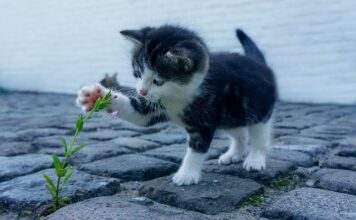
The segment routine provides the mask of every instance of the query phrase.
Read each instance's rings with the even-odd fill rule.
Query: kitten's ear
[[[176,69],[179,69],[184,71],[185,72],[189,72],[193,69],[194,65],[194,64],[193,60],[189,57],[189,51],[183,48],[179,48],[181,49],[174,49],[169,51],[164,55],[167,62],[171,65],[176,67]]]
[[[144,33],[140,30],[124,30],[120,31],[120,34],[124,35],[123,36],[136,44],[142,44],[144,39]]]
[[[113,79],[114,77],[116,80],[118,73],[116,71],[113,75]]]

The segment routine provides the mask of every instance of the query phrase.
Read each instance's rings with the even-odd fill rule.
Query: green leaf
[[[60,177],[61,177],[65,176],[67,172],[67,168],[63,168],[65,169],[61,169],[60,173]]]
[[[77,120],[76,125],[76,129],[78,133],[82,130],[84,122],[83,116],[84,115],[80,114]]]
[[[62,140],[62,142],[65,150],[65,154],[66,154],[68,150],[68,146],[66,141],[63,137]]]
[[[45,174],[43,175],[46,180],[53,189],[57,189],[56,188],[52,180],[48,175]]]
[[[74,172],[75,171],[71,171],[64,179],[61,185],[61,188],[66,185],[67,181],[73,176]]]
[[[54,164],[55,169],[58,177],[59,176],[60,176],[62,168],[61,162],[60,161],[57,155],[53,154],[52,156]]]
[[[107,93],[102,97],[98,98],[94,106],[94,112],[98,112],[102,110],[111,104],[110,97],[111,99],[111,91],[110,91]]]
[[[52,188],[51,187],[50,185],[46,184],[45,186],[47,190],[51,195],[53,199],[56,197],[56,190]]]
[[[85,146],[86,145],[82,144],[80,145],[75,148],[73,149],[75,150],[72,150],[71,154],[75,154],[76,153],[85,147]]]

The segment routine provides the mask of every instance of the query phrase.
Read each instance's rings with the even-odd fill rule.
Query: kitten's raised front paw
[[[106,89],[100,85],[99,84],[95,84],[95,85],[87,87],[83,87],[79,92],[78,90],[78,95],[76,101],[77,106],[81,107],[84,112],[88,112],[92,110],[95,104],[96,100],[100,97],[104,96],[105,92],[106,94]]]
[[[242,157],[239,155],[233,152],[230,152],[228,151],[226,152],[219,157],[218,162],[220,164],[227,165],[231,163],[236,163],[240,161]]]
[[[178,171],[173,177],[173,181],[176,185],[180,186],[184,185],[188,185],[197,184],[199,182],[200,178],[200,173],[186,173],[180,172]]]
[[[247,171],[254,170],[261,170],[265,169],[266,166],[265,155],[261,154],[250,154],[245,160],[243,164],[243,166]]]

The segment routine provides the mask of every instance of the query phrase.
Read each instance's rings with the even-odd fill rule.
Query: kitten
[[[144,126],[154,124],[165,120],[169,120],[185,128],[189,136],[188,141],[189,146],[180,168],[173,178],[173,182],[178,185],[186,185],[195,184],[199,181],[204,160],[216,130],[221,129],[231,137],[231,144],[229,148],[219,159],[219,164],[228,164],[237,162],[241,160],[250,135],[251,149],[243,164],[244,168],[248,170],[260,170],[265,168],[266,154],[270,144],[272,114],[277,97],[277,89],[273,73],[267,66],[263,55],[254,42],[241,30],[236,30],[236,34],[244,49],[245,55],[224,52],[216,53],[211,53],[201,38],[193,32],[181,27],[165,25],[157,28],[148,27],[138,30],[129,30],[121,31],[122,35],[132,41],[135,47],[132,58],[133,74],[137,81],[137,93],[133,96],[118,92],[112,92],[115,98],[107,111],[118,110],[118,116],[123,119]],[[84,111],[89,111],[97,97],[101,96],[108,90],[99,85],[95,85],[91,87],[86,87],[79,91],[77,102]]]

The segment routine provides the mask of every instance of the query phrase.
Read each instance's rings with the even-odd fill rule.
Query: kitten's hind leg
[[[218,160],[219,164],[224,164],[226,165],[232,163],[236,163],[240,161],[245,151],[245,148],[247,144],[248,140],[248,132],[247,128],[243,127],[242,128],[238,128],[226,130],[224,131],[230,136],[231,140],[231,142],[229,148],[225,153],[220,156]]]
[[[247,170],[260,170],[265,169],[266,165],[266,155],[268,150],[270,146],[271,138],[271,130],[272,122],[271,124],[272,119],[271,118],[266,122],[261,122],[257,124],[253,125],[249,127],[250,140],[251,144],[251,149],[248,155],[243,164],[243,167]]]

